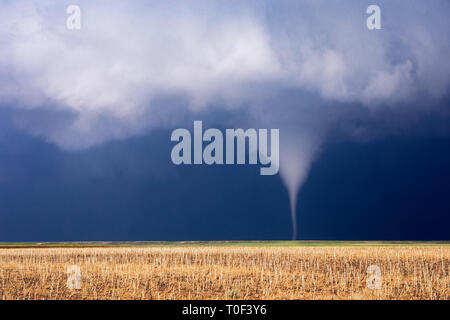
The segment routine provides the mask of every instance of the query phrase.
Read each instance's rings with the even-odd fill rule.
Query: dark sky
[[[450,2],[446,0],[376,1],[378,10],[366,12],[375,1],[226,0],[104,1],[79,0],[77,9],[67,11],[70,1],[17,0],[0,2],[0,241],[163,240],[233,240],[292,239],[289,196],[298,190],[297,223],[299,239],[336,240],[450,240],[450,32]],[[207,128],[280,128],[280,175],[260,176],[260,166],[174,166],[171,161],[171,132],[178,128],[192,128],[193,120],[202,120]],[[378,18],[377,28],[370,27],[371,14]]]
[[[4,134],[0,152],[0,196],[1,208],[0,241],[153,240],[234,240],[291,239],[291,229],[288,196],[279,176],[260,177],[258,166],[173,166],[170,161],[170,131],[162,130],[118,142],[113,142],[82,152],[64,152],[55,146],[13,131]],[[332,141],[325,146],[299,196],[298,215],[299,239],[336,240],[449,240],[450,222],[450,137],[423,137],[408,139],[390,136],[367,143]]]

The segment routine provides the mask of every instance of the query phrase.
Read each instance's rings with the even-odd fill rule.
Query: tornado
[[[292,240],[297,240],[298,235],[297,228],[297,199],[300,190],[307,178],[312,164],[320,148],[320,139],[316,136],[304,133],[291,133],[281,141],[280,168],[280,175],[285,186],[288,192],[292,224]]]

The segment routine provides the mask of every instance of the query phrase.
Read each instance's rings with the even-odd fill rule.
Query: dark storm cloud
[[[91,188],[82,178],[91,176],[115,179],[125,171],[136,178],[140,175],[170,179],[167,145],[156,143],[158,130],[190,125],[194,119],[207,119],[216,126],[276,127],[281,129],[281,176],[288,190],[294,215],[298,191],[332,135],[344,141],[350,138],[366,142],[393,132],[409,138],[420,132],[448,132],[450,65],[450,42],[449,1],[377,1],[382,11],[382,30],[369,31],[366,27],[366,7],[374,1],[217,1],[77,1],[82,10],[82,30],[70,31],[66,29],[66,3],[46,0],[2,1],[0,8],[0,107],[4,113],[0,135],[3,148],[0,180],[30,186],[25,181],[39,172],[51,172],[58,176],[54,185],[65,185],[60,179],[68,177],[65,183]],[[133,153],[120,143],[114,147],[114,141],[135,138]],[[69,198],[78,193],[90,198],[75,187],[67,192]],[[50,211],[65,207],[62,202],[54,207],[46,205]],[[43,159],[32,152],[35,148],[43,151]],[[44,189],[33,201],[48,194]],[[147,192],[157,194],[157,184]],[[102,199],[106,195],[99,191],[95,195]],[[106,205],[99,211],[115,209]],[[151,157],[152,152],[164,158]],[[107,183],[94,187],[107,188]]]
[[[74,115],[72,121],[52,126],[21,126],[26,130],[66,149],[80,149],[113,139],[123,138],[144,132],[149,128],[164,127],[177,115],[172,108],[188,108],[194,112],[219,105],[227,109],[250,105],[270,115],[276,105],[268,105],[256,98],[262,90],[272,97],[279,91],[288,88],[317,95],[319,99],[334,102],[359,103],[371,109],[392,108],[399,103],[412,103],[411,110],[421,109],[421,104],[413,104],[415,100],[423,101],[436,100],[447,94],[450,76],[449,34],[441,31],[450,27],[447,17],[449,6],[446,1],[417,1],[399,2],[381,1],[383,30],[372,32],[365,27],[366,5],[360,1],[278,1],[236,2],[233,7],[228,1],[188,1],[184,2],[136,1],[132,3],[79,1],[82,11],[83,29],[73,32],[65,29],[65,5],[54,1],[15,1],[2,3],[0,13],[0,51],[1,81],[0,98],[11,107],[45,112],[49,108]],[[184,97],[171,108],[159,107],[161,98]],[[433,14],[420,15],[424,8]]]

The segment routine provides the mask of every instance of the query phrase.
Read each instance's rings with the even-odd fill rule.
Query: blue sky
[[[133,1],[125,3],[117,1],[80,1],[82,30],[66,30],[66,1],[5,1],[0,8],[0,241],[115,240],[180,240],[291,239],[290,203],[295,198],[298,234],[300,239],[448,240],[450,223],[449,119],[450,103],[450,33],[448,1],[378,1],[382,11],[382,30],[369,31],[366,27],[368,1]],[[170,162],[171,132],[178,127],[192,128],[193,120],[202,120],[206,128],[280,128],[280,176],[261,177],[258,166],[175,166]]]

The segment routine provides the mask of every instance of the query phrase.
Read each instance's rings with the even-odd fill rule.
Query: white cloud
[[[342,8],[320,1],[303,3],[301,8],[280,2],[280,17],[267,19],[260,8],[251,3],[237,5],[234,13],[222,13],[229,3],[219,2],[137,1],[135,5],[113,2],[81,1],[83,26],[81,31],[70,31],[65,28],[65,7],[52,1],[19,1],[0,3],[0,98],[5,105],[28,109],[68,112],[74,115],[74,120],[51,130],[38,125],[22,125],[25,129],[67,149],[77,149],[97,144],[107,140],[126,137],[147,129],[173,116],[156,102],[162,97],[181,96],[192,111],[201,110],[219,102],[222,106],[233,108],[253,102],[256,89],[286,87],[309,91],[331,101],[356,102],[376,108],[386,104],[412,100],[418,92],[436,99],[448,93],[450,66],[447,56],[449,40],[446,34],[436,35],[433,20],[415,20],[413,5],[401,9],[393,5],[388,7],[400,15],[399,21],[380,31],[369,32],[365,27],[364,9],[360,13],[358,5],[348,4]],[[439,8],[448,8],[437,1],[436,14],[446,16]],[[416,23],[415,33],[402,24]],[[394,41],[400,42],[402,50],[397,52]]]

